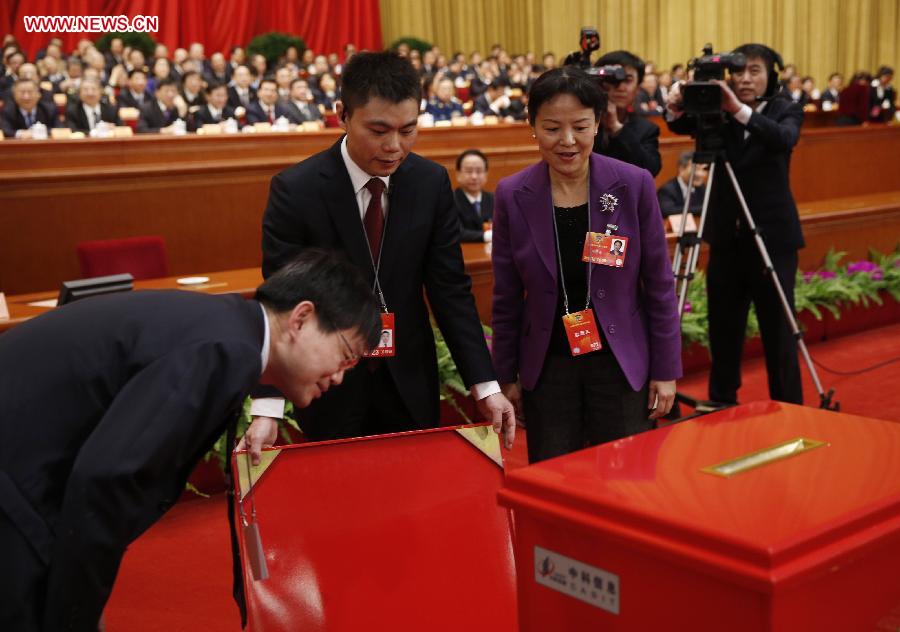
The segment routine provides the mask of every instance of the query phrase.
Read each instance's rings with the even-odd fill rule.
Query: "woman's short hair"
[[[543,73],[533,84],[528,95],[528,115],[529,123],[534,126],[540,107],[560,94],[570,94],[579,100],[582,105],[593,110],[597,121],[606,108],[607,100],[605,94],[599,85],[599,81],[576,66],[563,66]]]

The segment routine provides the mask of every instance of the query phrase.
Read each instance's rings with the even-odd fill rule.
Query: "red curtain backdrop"
[[[54,33],[26,33],[23,16],[65,16],[94,15],[159,16],[159,31],[150,35],[156,40],[167,45],[171,51],[177,47],[186,47],[194,41],[204,43],[207,56],[217,51],[226,52],[234,45],[246,46],[253,36],[271,31],[278,31],[300,36],[315,52],[342,52],[345,43],[354,43],[358,49],[382,49],[379,0],[43,0],[0,0],[0,36],[12,32],[31,60]],[[101,33],[61,33],[65,51],[69,53],[81,37],[96,39]]]

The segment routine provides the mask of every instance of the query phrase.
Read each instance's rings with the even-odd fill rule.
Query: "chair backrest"
[[[148,279],[168,276],[167,260],[164,239],[155,235],[129,238],[82,242],[77,245],[77,252],[81,268],[82,277],[87,278],[129,272],[136,279]]]

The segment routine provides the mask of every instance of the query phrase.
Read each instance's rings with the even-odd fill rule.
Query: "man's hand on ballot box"
[[[495,432],[502,435],[503,444],[506,449],[511,449],[514,441],[516,425],[514,407],[502,393],[495,393],[477,401],[477,407],[482,416],[491,421]]]
[[[273,447],[278,435],[278,426],[279,420],[271,417],[255,416],[252,421],[246,432],[239,442],[235,449],[236,451],[245,450],[249,451],[251,462],[254,466],[260,464],[262,448]]]

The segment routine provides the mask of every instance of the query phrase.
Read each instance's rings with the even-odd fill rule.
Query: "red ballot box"
[[[499,441],[489,426],[478,425],[291,446],[264,452],[263,463],[248,473],[245,454],[236,454],[233,465],[238,487],[236,509],[251,631],[320,631],[335,632],[373,630],[446,632],[465,630],[516,631],[515,573],[508,513],[495,503],[503,478]],[[252,568],[255,544],[248,528],[242,528],[241,503],[246,522],[257,525],[268,578],[255,581]]]
[[[520,627],[522,631],[572,630],[647,631],[843,631],[900,629],[900,424],[773,402],[759,401],[512,471],[498,497],[514,516]]]

